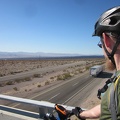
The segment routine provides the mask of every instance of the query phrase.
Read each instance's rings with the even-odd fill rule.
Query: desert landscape
[[[39,69],[47,68],[57,66],[62,66],[69,65],[66,68],[58,70],[46,71],[42,73],[34,73],[32,76],[23,78],[21,79],[15,79],[8,81],[0,81],[0,94],[10,95],[20,97],[27,98],[31,98],[33,94],[34,94],[47,88],[53,85],[57,85],[58,84],[74,77],[77,75],[81,75],[85,73],[85,72],[89,72],[89,69],[91,66],[104,64],[105,63],[105,59],[103,58],[81,58],[79,59],[56,59],[32,60],[0,60],[0,80],[6,76],[10,76],[10,77],[20,73],[23,73]],[[98,104],[99,100],[98,101],[96,95],[96,94],[93,93],[89,99],[89,100],[87,99],[83,106],[84,107],[90,108],[91,107],[96,105],[94,104]],[[4,104],[3,100],[2,102],[1,100],[1,104]],[[93,100],[92,98],[95,98],[96,96],[96,99]]]

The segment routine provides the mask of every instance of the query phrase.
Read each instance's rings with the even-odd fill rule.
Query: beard
[[[106,59],[106,64],[105,65],[107,70],[108,70],[112,71],[116,69],[115,65],[111,62],[112,61],[107,58]]]

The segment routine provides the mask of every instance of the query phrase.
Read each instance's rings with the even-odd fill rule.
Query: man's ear
[[[105,46],[109,48],[111,47],[109,35],[108,37],[104,32],[102,35],[104,42]]]

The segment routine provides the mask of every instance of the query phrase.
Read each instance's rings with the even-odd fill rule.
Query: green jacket
[[[117,98],[116,96],[117,100],[117,120],[120,120],[120,71],[117,71],[116,75],[117,79],[112,83],[111,84],[105,93],[102,98],[101,105],[101,113],[100,120],[112,120],[111,117],[111,113],[109,109],[110,101],[110,90],[113,83],[114,85],[114,86],[116,94]]]

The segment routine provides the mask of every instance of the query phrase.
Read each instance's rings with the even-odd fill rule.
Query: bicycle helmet
[[[107,32],[114,33],[118,34],[119,37],[116,38],[116,42],[113,48],[111,53],[109,53],[105,46],[104,42],[102,41],[104,40],[101,40],[103,47],[108,57],[116,67],[114,57],[114,55],[116,51],[118,46],[120,43],[120,6],[116,7],[115,7],[108,10],[102,14],[96,23],[94,28],[95,30],[92,36],[99,36],[101,37],[103,32]]]
[[[103,32],[107,32],[105,31],[109,32],[113,32],[117,33],[115,32],[119,33],[120,31],[120,6],[116,7],[115,7],[108,10],[102,14],[98,20],[95,25],[95,29],[94,27],[95,30],[93,34],[93,36],[101,36]]]

